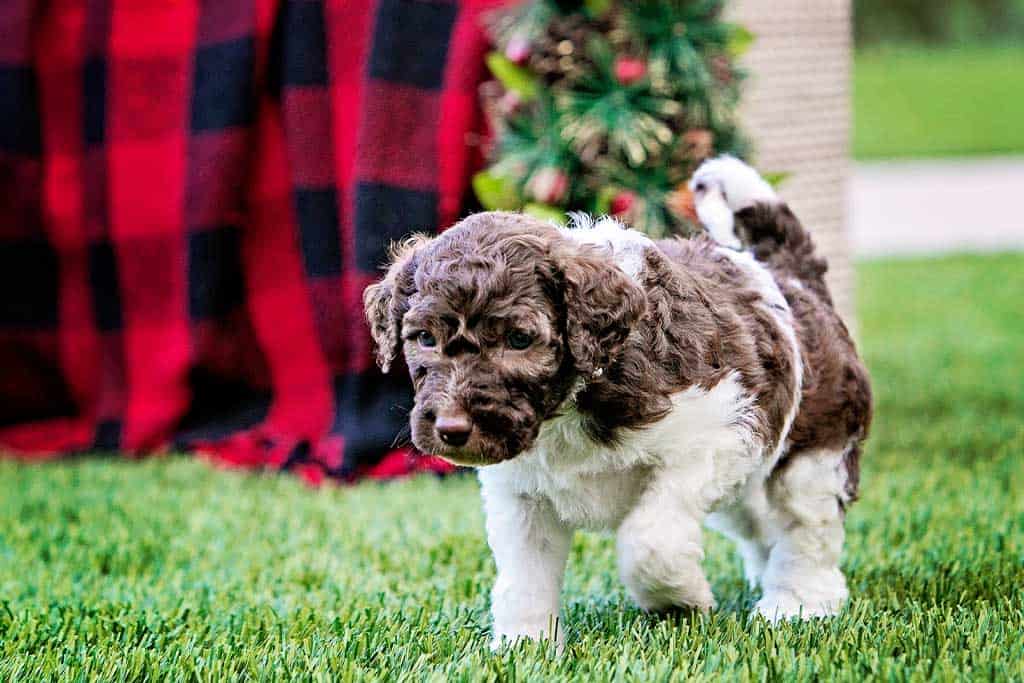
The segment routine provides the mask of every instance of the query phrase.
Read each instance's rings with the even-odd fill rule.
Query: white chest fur
[[[547,423],[533,448],[512,461],[481,470],[480,477],[485,486],[492,485],[510,487],[515,494],[548,499],[560,519],[572,526],[593,529],[614,528],[629,511],[647,480],[651,465],[651,456],[633,443],[626,443],[613,447],[594,443],[582,430],[579,414],[570,409],[566,414]],[[635,437],[626,442],[636,442]]]
[[[680,499],[699,507],[709,506],[732,493],[761,462],[761,454],[753,440],[749,417],[751,402],[733,374],[708,391],[692,388],[673,396],[673,409],[665,418],[643,429],[626,431],[614,445],[597,444],[584,433],[579,414],[572,410],[544,425],[534,447],[514,460],[480,469],[479,476],[485,490],[501,489],[516,495],[549,500],[561,521],[574,527],[594,529],[615,528],[632,509],[652,479],[671,479]]]

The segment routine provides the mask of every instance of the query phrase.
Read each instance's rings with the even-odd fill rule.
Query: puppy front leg
[[[560,595],[571,538],[571,530],[558,517],[548,501],[518,495],[505,491],[483,478],[488,541],[497,564],[497,578],[492,592],[493,638],[491,646],[496,649],[505,641],[512,643],[523,638],[538,640],[553,639],[560,645],[564,635],[558,624]]]
[[[707,612],[715,606],[712,591],[701,565],[703,557],[701,522],[705,514],[691,501],[683,500],[680,492],[667,482],[655,481],[643,495],[637,505],[622,523],[617,533],[617,546],[620,576],[632,597],[641,608],[648,611],[658,611],[673,607],[689,607]]]

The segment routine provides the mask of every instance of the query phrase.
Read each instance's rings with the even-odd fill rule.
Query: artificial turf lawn
[[[862,500],[850,511],[845,559],[853,600],[848,610],[832,621],[769,627],[747,615],[756,597],[742,582],[739,562],[725,541],[709,533],[706,565],[721,607],[711,616],[646,616],[630,605],[615,577],[612,540],[604,535],[578,534],[570,562],[563,612],[569,632],[567,652],[559,658],[532,646],[495,656],[487,651],[488,594],[494,569],[484,540],[476,482],[470,477],[310,490],[293,478],[222,472],[191,459],[84,459],[39,467],[0,462],[0,680],[168,678],[218,681],[228,678],[353,680],[616,679],[893,679],[1024,679],[1024,376],[1024,255],[871,262],[861,266],[861,329],[878,396],[878,417],[865,459]]]
[[[1024,153],[1024,45],[998,47],[893,48],[862,52],[856,55],[854,73],[854,155],[859,159],[962,156]]]

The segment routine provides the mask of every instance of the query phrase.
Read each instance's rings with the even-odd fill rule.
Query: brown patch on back
[[[736,214],[737,235],[753,250],[755,257],[771,271],[792,310],[804,365],[803,394],[800,407],[789,435],[786,459],[796,457],[807,450],[826,449],[844,452],[848,492],[851,500],[855,498],[859,481],[859,459],[863,440],[867,437],[872,417],[872,399],[869,376],[846,326],[836,311],[824,277],[828,265],[816,252],[813,239],[785,204],[760,203]]]
[[[648,250],[641,284],[647,296],[648,309],[627,341],[618,360],[576,398],[579,411],[591,417],[591,431],[598,440],[613,440],[617,429],[644,426],[662,418],[671,409],[671,395],[693,386],[710,389],[735,370],[743,387],[756,398],[757,431],[769,448],[773,448],[782,433],[795,391],[791,352],[772,316],[761,304],[761,295],[751,287],[748,274],[718,251],[718,245],[702,237],[689,240],[668,240],[657,243],[658,250]]]

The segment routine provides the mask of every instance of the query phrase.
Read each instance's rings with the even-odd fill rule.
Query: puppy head
[[[459,464],[484,466],[510,459],[531,447],[544,421],[553,416],[580,377],[589,380],[613,362],[635,322],[642,316],[646,302],[639,287],[614,265],[604,249],[579,244],[544,222],[519,214],[492,212],[473,215],[437,238],[417,237],[397,247],[385,279],[365,290],[364,303],[382,369],[387,371],[401,347],[415,388],[415,407],[411,414],[412,440],[421,451],[437,454]]]

